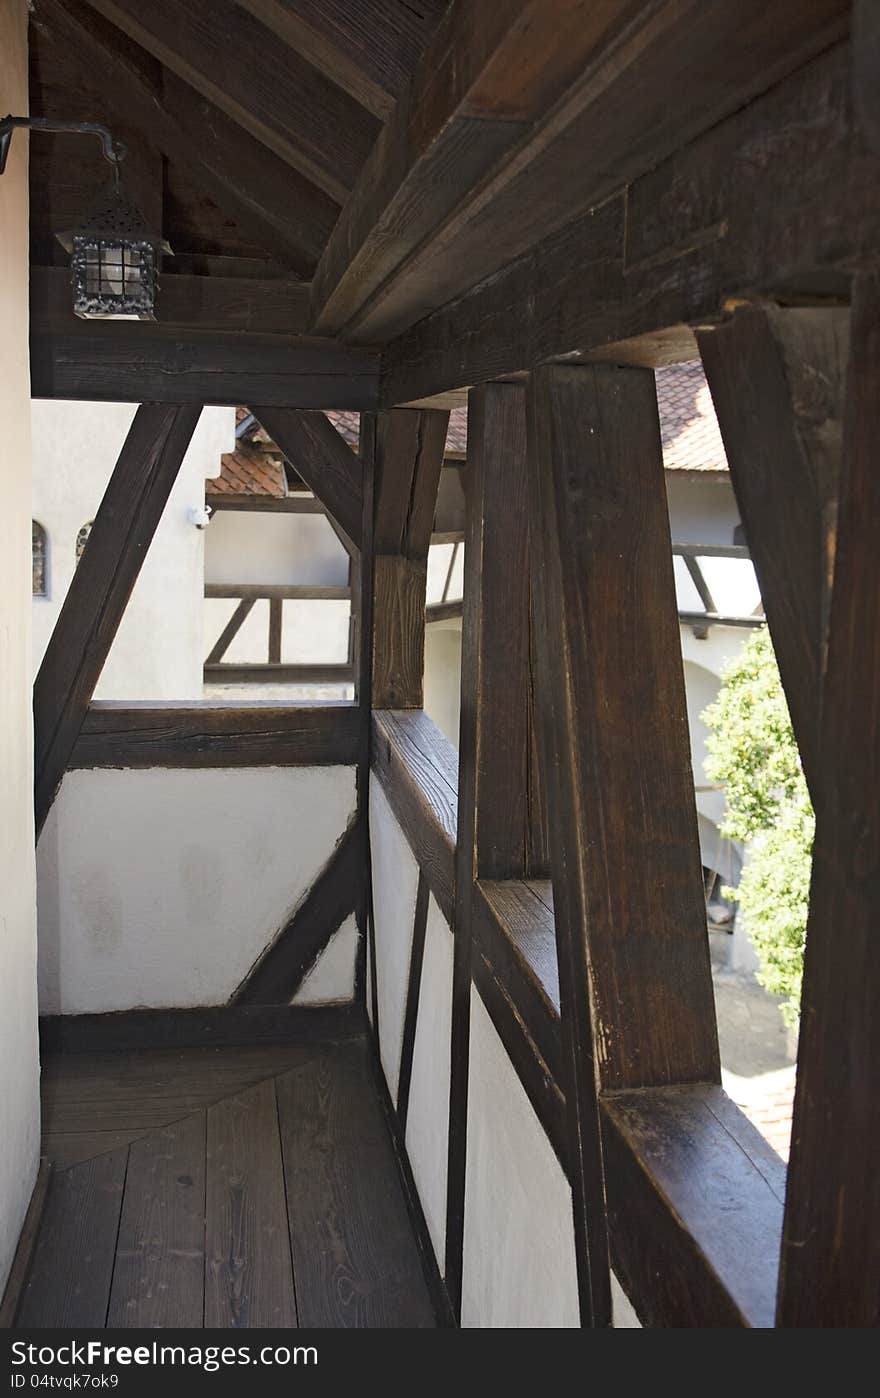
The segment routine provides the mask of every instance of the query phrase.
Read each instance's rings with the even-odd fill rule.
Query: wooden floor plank
[[[205,1257],[205,1328],[282,1328],[297,1326],[289,1240],[285,1229],[286,1205],[274,1083],[269,1079],[207,1110],[206,1248]]]
[[[108,1328],[201,1328],[203,1321],[204,1296],[206,1119],[203,1111],[141,1138],[130,1147],[107,1323]]]
[[[18,1313],[17,1328],[97,1328],[105,1325],[108,1305],[128,1152],[126,1147],[82,1163],[53,1177],[31,1271]]]
[[[42,1152],[51,1163],[55,1171],[63,1171],[83,1162],[128,1146],[147,1132],[141,1127],[127,1130],[90,1132],[51,1133],[42,1135]]]
[[[276,1084],[300,1325],[337,1328],[432,1327],[435,1321],[385,1122],[372,1080],[364,1041],[313,1049],[309,1061],[279,1077]]]

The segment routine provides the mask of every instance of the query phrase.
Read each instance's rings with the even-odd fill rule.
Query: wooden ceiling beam
[[[384,341],[480,281],[771,86],[847,32],[849,7],[845,0],[742,1],[737,5],[705,5],[699,0],[660,0],[639,6],[620,0],[584,7],[580,0],[510,0],[490,6],[475,0],[459,0],[449,8],[415,70],[413,80],[379,137],[329,242],[314,279],[315,326],[323,332]]]
[[[149,0],[88,0],[89,4],[160,60],[163,64],[336,201],[341,202],[349,192],[379,129],[375,118],[348,95],[290,49],[280,46],[275,35],[230,0]]]
[[[152,144],[186,169],[207,194],[254,240],[299,275],[309,277],[338,214],[338,205],[215,107],[169,73],[157,84],[150,83],[142,67],[132,60],[129,49],[117,42],[118,32],[82,4],[72,5],[69,0],[38,0],[31,24],[76,60],[83,84],[140,130]]]
[[[687,326],[717,322],[737,298],[848,295],[851,269],[875,259],[880,208],[880,155],[866,144],[850,99],[850,45],[837,45],[611,199],[504,268],[493,279],[432,314],[387,346],[383,358],[382,404],[387,407],[522,371],[556,357],[603,356],[620,363],[622,342],[643,339],[646,363],[669,361],[670,338],[656,333],[677,326],[685,358],[693,358],[693,337]]]
[[[250,332],[263,335],[297,336],[305,331],[309,312],[309,283],[283,280],[166,274],[160,278],[156,309],[157,320],[137,326],[143,335],[153,339],[175,339],[184,331]],[[95,323],[77,319],[72,310],[69,270],[61,267],[30,266],[30,317],[33,334],[95,335]]]
[[[418,4],[394,0],[296,0],[239,0],[240,6],[379,119],[385,120],[408,79],[444,6],[444,0],[418,0]]]
[[[165,339],[145,334],[144,323],[91,323],[81,333],[35,333],[31,335],[31,396],[90,401],[135,402],[143,398],[156,402],[231,405],[259,403],[308,409],[374,410],[378,396],[378,354],[316,338],[181,333]]]

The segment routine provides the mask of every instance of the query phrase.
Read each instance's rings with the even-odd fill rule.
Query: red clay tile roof
[[[280,461],[267,456],[265,452],[255,448],[245,441],[240,441],[233,452],[221,455],[221,471],[218,477],[206,481],[206,496],[243,494],[282,497],[287,494],[283,467]]]
[[[675,471],[723,472],[728,468],[709,390],[700,363],[688,363],[656,370],[656,382],[665,468]],[[221,476],[205,483],[207,494],[255,494],[281,497],[286,494],[283,465],[252,445],[248,439],[239,440],[235,451],[221,457]],[[447,454],[464,457],[467,444],[467,410],[461,407],[451,411],[446,443]],[[357,412],[328,411],[327,416],[347,443],[356,451],[359,437],[359,416]],[[272,445],[263,428],[257,427],[252,434],[253,442]],[[236,409],[236,425],[240,426],[249,416],[248,408],[240,407]]]
[[[655,373],[665,469],[675,471],[723,472],[727,470],[727,462],[709,389],[700,362],[660,368]]]

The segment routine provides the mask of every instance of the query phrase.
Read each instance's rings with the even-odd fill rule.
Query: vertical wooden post
[[[515,384],[487,384],[469,394],[467,496],[465,544],[452,1029],[452,1048],[447,1198],[446,1281],[455,1310],[460,1313],[462,1273],[472,933],[471,924],[474,884],[477,879],[519,878],[542,871],[531,867],[534,851],[544,843],[531,829],[542,808],[530,796],[530,661],[527,455],[524,390]]]
[[[373,531],[374,579],[372,673],[372,702],[374,708],[421,708],[423,700],[424,641],[427,560],[448,423],[448,411],[396,409],[378,414],[376,433]]]
[[[94,691],[202,409],[150,403],[139,406],[94,520],[88,543],[73,578],[34,684],[35,823],[38,837],[63,776]]]
[[[817,773],[819,711],[835,534],[849,322],[849,310],[754,308],[739,309],[729,322],[697,337],[725,446],[732,481],[754,565],[807,780],[812,789]]]
[[[541,546],[536,568],[542,684],[541,689],[555,905],[563,1014],[585,1152],[597,1131],[590,1050],[592,1034],[599,1083],[604,1090],[719,1080],[720,1071],[662,454],[654,379],[650,370],[548,365],[534,372],[529,391],[530,450],[536,475]]]
[[[372,692],[371,688],[373,633],[374,490],[377,425],[376,414],[362,413],[360,417],[359,440],[362,510],[359,550],[351,554],[351,610],[354,632],[354,653],[356,657],[356,693],[361,721],[362,749],[357,775],[357,794],[359,818],[364,825],[366,854],[365,897],[359,920],[363,938],[363,954],[358,963],[358,983],[363,985],[364,1003],[369,995],[373,1034],[378,1048],[380,1030],[378,1012],[378,976],[372,892],[371,847],[369,828],[369,796]],[[369,950],[370,985],[366,986],[364,971],[368,942]]]
[[[880,1057],[880,948],[876,929],[880,892],[880,557],[876,534],[880,510],[880,472],[876,469],[880,429],[880,275],[858,276],[854,288],[837,539],[826,670],[822,695],[821,738],[813,768],[812,795],[817,817],[804,971],[797,1083],[781,1264],[778,1321],[782,1326],[876,1326],[880,1321],[880,1100],[875,1069]]]

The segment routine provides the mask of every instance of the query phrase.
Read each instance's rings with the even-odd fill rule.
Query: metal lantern
[[[122,191],[117,168],[117,178],[95,206],[89,218],[82,227],[59,235],[59,240],[71,256],[71,275],[74,313],[81,319],[153,320],[160,253],[172,251],[167,243],[150,232],[139,209]]]

